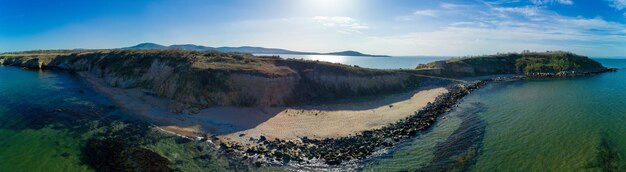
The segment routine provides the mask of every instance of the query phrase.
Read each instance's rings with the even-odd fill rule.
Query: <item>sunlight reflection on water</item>
[[[325,55],[308,55],[307,58],[309,60],[314,60],[325,61],[335,63],[345,63],[346,61],[346,60],[345,56],[326,55]]]

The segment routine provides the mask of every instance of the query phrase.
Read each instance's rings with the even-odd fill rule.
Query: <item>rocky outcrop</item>
[[[418,87],[422,81],[434,80],[410,74],[394,71],[368,69],[323,62],[296,60],[286,60],[275,57],[260,57],[247,54],[169,50],[102,50],[98,51],[74,51],[62,52],[52,51],[48,52],[0,54],[1,64],[41,69],[55,68],[81,72],[87,72],[101,78],[111,86],[123,88],[143,88],[147,93],[173,100],[177,105],[186,108],[203,108],[216,105],[256,106],[277,106],[292,105],[315,101],[323,101],[367,95],[384,94],[406,90]]]

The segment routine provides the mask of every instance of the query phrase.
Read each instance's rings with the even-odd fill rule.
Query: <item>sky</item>
[[[299,51],[326,52],[353,50],[371,54],[459,56],[510,52],[563,50],[594,57],[626,56],[626,0],[400,0],[205,0],[60,0],[56,1],[14,0],[0,0],[0,52],[42,49],[113,48],[125,47],[145,42],[151,42],[165,45],[178,44],[194,44],[217,47],[224,46],[257,46],[286,49]]]

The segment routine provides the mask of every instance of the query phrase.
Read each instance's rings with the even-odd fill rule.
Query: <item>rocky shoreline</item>
[[[249,144],[243,145],[231,142],[220,142],[219,138],[214,137],[211,139],[219,144],[219,148],[226,154],[235,160],[239,160],[245,163],[253,164],[257,166],[268,165],[277,165],[294,164],[298,166],[319,166],[323,167],[334,166],[353,163],[366,159],[380,152],[414,136],[419,132],[429,129],[435,122],[438,117],[452,110],[461,98],[491,82],[507,81],[525,79],[552,78],[574,77],[581,76],[590,76],[602,73],[610,72],[614,72],[618,69],[612,68],[607,68],[607,70],[599,72],[571,73],[564,72],[558,73],[536,73],[524,75],[508,77],[501,77],[459,84],[449,87],[449,92],[439,96],[433,103],[429,103],[426,107],[406,119],[379,129],[362,132],[349,137],[329,138],[321,140],[304,137],[297,140],[279,140],[281,139],[270,140],[264,137],[256,138],[248,138],[257,144]]]
[[[530,79],[552,78],[564,78],[573,77],[592,76],[609,72],[617,72],[618,68],[607,68],[606,70],[595,72],[570,72],[548,73],[530,73],[523,75],[518,75],[507,77],[495,77],[489,80],[496,81],[509,81],[513,80]]]
[[[436,121],[437,117],[450,111],[460,99],[491,81],[484,80],[471,83],[458,84],[450,87],[449,92],[439,96],[435,101],[413,115],[403,120],[379,129],[361,132],[352,136],[336,138],[329,138],[321,140],[304,137],[298,140],[279,140],[281,139],[269,140],[262,136],[259,138],[250,138],[250,141],[256,141],[254,145],[243,145],[231,142],[221,142],[214,136],[211,140],[218,142],[222,151],[234,159],[259,166],[266,164],[272,165],[297,164],[308,166],[334,166],[343,164],[347,164],[363,160],[385,149],[397,144],[414,136],[419,132],[429,129]]]
[[[588,76],[609,72],[616,72],[618,68],[607,68],[604,70],[592,72],[584,72],[564,71],[556,73],[528,73],[523,76],[526,78],[556,78],[571,77],[584,76]]]

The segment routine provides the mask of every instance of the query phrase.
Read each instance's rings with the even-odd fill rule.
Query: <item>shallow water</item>
[[[157,153],[170,161],[169,167],[183,171],[197,171],[202,170],[221,171],[235,168],[215,151],[210,145],[181,138],[161,133],[147,124],[136,120],[130,115],[115,107],[111,101],[88,86],[73,74],[60,71],[42,71],[0,66],[0,148],[0,171],[94,171],[93,165],[87,162],[105,162],[114,158],[109,157],[119,153],[112,150],[105,150],[95,147],[97,151],[109,152],[102,157],[91,157],[87,155],[98,155],[85,148],[90,141],[114,140],[122,149],[143,148]]]
[[[494,83],[467,96],[455,111],[445,116],[435,127],[404,146],[395,150],[387,156],[366,164],[363,171],[388,170],[423,170],[432,171],[428,164],[437,163],[449,163],[447,159],[436,159],[434,155],[447,155],[456,160],[457,165],[447,165],[436,170],[472,171],[626,171],[626,93],[624,89],[626,85],[626,71],[622,70],[614,73],[607,73],[596,76],[576,78],[530,80]],[[463,113],[476,104],[482,105],[483,110],[473,115],[482,122],[470,122],[473,126],[464,126],[458,120],[478,120],[459,117],[458,113]],[[621,68],[626,67],[626,60],[616,60],[598,59],[606,66]],[[474,128],[473,132],[460,132],[467,135],[459,139],[450,139],[450,134],[468,128]],[[433,142],[453,148],[448,150],[439,150]],[[457,168],[461,163],[465,165],[470,162],[469,168]],[[456,153],[460,148],[467,149],[465,154]],[[476,136],[485,135],[477,142]],[[483,131],[479,125],[485,125]]]
[[[72,126],[63,126],[71,123],[62,119],[72,118],[67,115],[75,115],[73,111],[80,109],[87,109],[93,107],[95,103],[101,103],[102,98],[94,97],[90,101],[79,97],[88,97],[80,95],[77,88],[80,84],[66,75],[60,75],[42,71],[26,71],[18,68],[8,67],[0,67],[0,139],[0,171],[85,171],[89,170],[88,166],[81,164],[79,158],[80,150],[83,140],[70,131]],[[63,109],[72,110],[65,112],[56,110]],[[82,117],[76,117],[77,121]],[[84,93],[92,95],[94,93]]]

